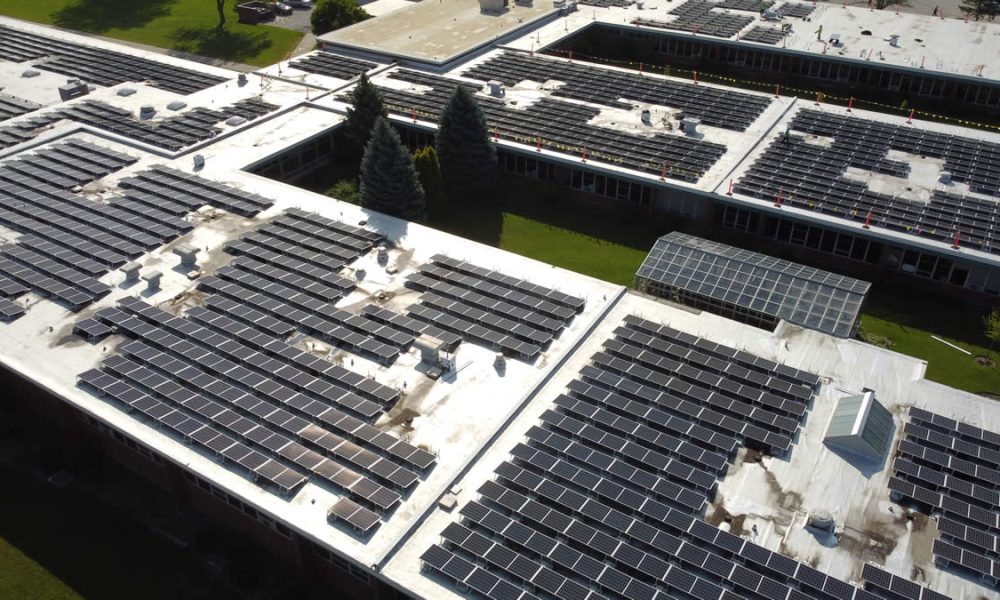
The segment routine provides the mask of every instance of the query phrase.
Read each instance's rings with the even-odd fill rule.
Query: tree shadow
[[[192,27],[184,27],[174,31],[172,50],[202,56],[236,62],[242,62],[253,58],[271,46],[273,42],[264,31],[236,32],[229,30],[220,33],[213,27],[198,28]]]
[[[78,2],[64,7],[53,15],[53,23],[58,26],[90,33],[103,33],[113,29],[130,29],[141,28],[157,18],[169,15],[172,7],[178,0],[79,0]]]

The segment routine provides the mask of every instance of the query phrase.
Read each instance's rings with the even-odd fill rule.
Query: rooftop
[[[531,27],[556,15],[558,11],[551,0],[540,0],[528,3],[512,2],[499,13],[483,13],[478,0],[442,0],[438,2],[420,2],[399,10],[320,36],[319,41],[324,46],[351,49],[429,65],[445,65],[462,56]]]
[[[634,592],[667,598],[687,582],[708,595],[729,577],[741,593],[794,589],[787,598],[892,598],[887,586],[930,600],[942,597],[909,583],[910,578],[957,599],[995,593],[982,582],[939,567],[936,559],[982,565],[959,530],[979,535],[983,501],[984,462],[999,448],[1000,404],[924,380],[924,362],[783,322],[773,333],[673,304],[260,177],[244,170],[338,125],[355,65],[341,77],[308,71],[256,74],[240,85],[235,74],[6,20],[1,23],[55,42],[73,43],[152,61],[132,65],[147,83],[104,79],[85,97],[62,102],[51,86],[66,78],[40,66],[37,78],[20,76],[37,58],[0,60],[7,95],[44,106],[2,121],[1,132],[23,125],[0,157],[0,317],[0,362],[66,401],[416,598],[465,597],[464,585],[595,597]],[[789,188],[780,208],[750,172],[778,144],[837,149],[841,130],[816,116],[844,111],[770,96],[521,54],[528,67],[493,51],[444,76],[371,63],[396,118],[429,129],[447,86],[499,78],[509,83],[503,98],[479,93],[505,147],[567,163],[725,198],[720,191],[732,177],[743,185],[730,200],[864,230],[856,212],[823,212],[798,201],[807,190]],[[879,147],[849,166],[869,173],[868,191],[906,182],[932,197],[947,163],[958,195],[995,203],[989,171],[963,170],[950,156]],[[896,424],[893,464],[856,462],[822,444],[839,398],[875,389]],[[222,110],[248,99],[274,107],[238,126],[212,121],[213,132],[174,149],[145,136],[176,114]],[[869,134],[888,125],[946,136],[952,144],[994,144],[997,136],[853,111]],[[166,66],[220,78],[204,90],[172,90],[152,83]],[[470,548],[495,549],[503,536],[518,536],[492,573],[468,561]],[[801,525],[817,511],[828,511],[840,527],[840,539],[818,536]],[[62,115],[98,101],[128,114],[97,122]],[[891,229],[873,215],[877,235],[947,248],[948,240]],[[443,340],[454,353],[431,357],[412,340],[424,333]],[[161,272],[158,289],[127,280],[119,267],[134,262],[142,275]],[[990,247],[970,233],[978,248],[960,247],[963,255],[991,260]],[[953,489],[933,483],[939,466],[958,482]],[[193,268],[173,251],[183,246],[198,249]],[[585,98],[586,80],[610,84]],[[677,131],[685,118],[701,119],[694,131]],[[438,504],[449,493],[458,503],[451,513]],[[661,100],[629,96],[653,87]],[[155,107],[153,119],[138,118],[143,105]],[[927,501],[946,517],[928,519]],[[705,98],[728,107],[710,111]]]
[[[985,21],[964,21],[958,13],[942,18],[926,14],[898,13],[890,9],[876,10],[836,3],[765,2],[769,9],[783,14],[760,16],[760,2],[694,0],[681,4],[666,2],[623,3],[604,7],[580,4],[578,11],[527,36],[523,36],[508,45],[526,51],[547,48],[597,22],[618,27],[638,28],[681,39],[709,39],[716,42],[731,42],[737,46],[768,48],[791,54],[835,57],[847,61],[874,62],[914,72],[937,72],[979,81],[1000,79],[1000,65],[982,58],[1000,53],[1000,23]],[[789,34],[782,36],[779,29],[784,25],[792,27]],[[832,36],[840,39],[836,45],[830,42]],[[891,40],[893,35],[899,35],[894,45]]]

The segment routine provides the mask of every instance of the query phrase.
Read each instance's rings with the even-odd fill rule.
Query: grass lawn
[[[22,552],[2,539],[0,539],[0,598],[17,598],[25,600],[75,600],[83,598],[55,576]]]
[[[548,192],[543,188],[514,180],[503,182],[497,187],[504,190],[505,201],[479,206],[449,206],[446,215],[429,223],[432,227],[534,259],[617,284],[631,286],[635,273],[656,237],[662,233],[662,226],[653,225],[630,210],[618,210],[584,205]]]
[[[892,350],[928,361],[927,379],[974,393],[988,392],[1000,397],[1000,367],[983,367],[974,362],[974,356],[987,356],[1000,363],[1000,354],[987,350],[988,343],[984,336],[979,312],[951,305],[944,301],[920,300],[917,294],[895,293],[876,289],[871,295],[862,316],[862,330],[887,337],[893,342]],[[971,352],[969,356],[931,337],[936,336]]]
[[[599,238],[581,234],[571,230],[550,225],[511,213],[504,213],[499,248],[620,285],[630,286],[636,271],[645,257],[647,251],[633,248]]]
[[[83,32],[214,58],[260,66],[271,64],[284,58],[300,41],[302,34],[291,30],[262,25],[246,25],[238,23],[234,7],[238,0],[228,0],[226,7],[227,28],[221,37],[214,32],[218,17],[215,3],[210,0],[0,0],[0,14]]]

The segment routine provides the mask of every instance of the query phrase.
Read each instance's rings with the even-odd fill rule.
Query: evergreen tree
[[[376,121],[361,163],[361,185],[360,189],[361,203],[363,207],[411,221],[422,221],[426,216],[426,209],[424,191],[420,183],[411,155],[401,142],[399,136],[385,118],[379,117]]]
[[[497,169],[496,151],[490,140],[485,119],[476,100],[466,87],[459,85],[440,115],[436,137],[436,144],[445,192],[450,199],[469,199],[483,196],[496,181]]]
[[[427,146],[414,152],[414,163],[424,190],[428,212],[432,217],[441,215],[444,207],[444,200],[440,167],[438,156],[433,146]]]
[[[352,106],[347,109],[347,117],[341,130],[340,143],[342,154],[347,158],[355,161],[359,160],[364,151],[376,121],[380,117],[387,118],[387,113],[381,95],[365,74],[362,74],[358,83],[352,93]]]

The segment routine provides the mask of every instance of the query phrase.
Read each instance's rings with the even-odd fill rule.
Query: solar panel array
[[[573,317],[584,309],[584,300],[440,254],[432,257],[431,262],[407,278],[407,285],[424,292],[418,303],[409,307],[409,316],[469,340],[474,340],[506,355],[529,361],[536,359]]]
[[[110,86],[129,81],[144,82],[169,91],[185,95],[222,83],[225,78],[125,54],[69,42],[46,36],[26,32],[0,25],[0,60],[18,63],[31,61],[36,68],[81,79],[89,83],[105,86]]]
[[[292,61],[289,67],[310,73],[332,77],[344,80],[350,80],[378,66],[378,64],[372,62],[322,51],[320,51],[300,59]]]
[[[741,35],[740,39],[747,41],[759,42],[766,44],[777,44],[784,37],[784,33],[779,29],[774,27],[757,25]]]
[[[893,150],[944,160],[944,169],[950,172],[952,179],[965,183],[972,192],[1000,199],[1000,145],[975,138],[940,133],[853,117],[803,109],[793,119],[790,130],[834,139],[832,145],[811,144],[802,134],[779,135],[734,186],[734,192],[774,202],[781,191],[783,204],[809,209],[855,221],[864,221],[871,212],[871,224],[901,232],[951,242],[960,231],[960,245],[991,252],[1000,252],[997,201],[933,190],[930,203],[868,191],[864,183],[843,177],[848,167],[904,178],[909,175],[909,164],[886,159],[886,152]]]
[[[950,600],[948,596],[932,590],[903,577],[892,574],[871,563],[866,563],[862,570],[862,578],[865,582],[865,589],[875,593],[881,597],[890,598],[894,600]]]
[[[47,146],[28,154],[22,154],[0,166],[0,224],[21,234],[16,243],[4,247],[0,253],[0,275],[62,303],[72,310],[79,310],[110,291],[98,278],[129,261],[190,231],[194,227],[183,216],[208,204],[249,217],[271,205],[271,200],[159,165],[118,182],[128,193],[105,204],[82,197],[67,190],[98,179],[136,161],[133,157],[76,139],[70,139],[63,143]]]
[[[2,93],[0,93],[0,121],[2,121],[28,113],[42,107],[42,105],[17,97]]]
[[[653,283],[652,289],[676,291],[682,299],[688,294],[769,315],[792,323],[840,337],[849,337],[852,333],[870,283],[677,232],[673,232],[658,239],[636,274],[636,279]]]
[[[0,314],[9,321],[23,314],[24,308],[10,300],[30,290],[77,310],[110,292],[110,287],[96,279],[107,271],[107,265],[97,262],[119,253],[140,253],[158,240],[99,204],[84,199],[65,190],[93,181],[134,162],[135,158],[77,140],[70,140],[64,143],[48,146],[0,165],[0,224],[22,234],[16,242],[0,247],[0,294],[5,299],[0,304]]]
[[[645,19],[634,19],[633,24],[649,27],[690,32],[700,34],[726,38],[731,38],[755,20],[751,16],[712,9],[723,8],[722,4],[703,0],[688,0],[679,6],[671,10],[670,14],[677,15],[676,19],[668,21]]]
[[[703,124],[738,131],[745,131],[770,104],[771,98],[731,90],[642,76],[638,73],[614,70],[579,62],[567,62],[505,51],[465,72],[463,76],[484,81],[498,80],[512,86],[526,80],[542,83],[551,80],[565,82],[554,91],[553,95],[619,108],[632,102],[644,102],[681,109],[681,116],[699,118]]]
[[[226,245],[225,250],[237,258],[199,281],[199,288],[215,295],[206,300],[209,305],[224,307],[242,320],[267,329],[275,335],[286,336],[295,330],[385,365],[393,363],[428,327],[385,309],[373,306],[365,307],[361,314],[355,314],[335,307],[336,302],[354,290],[355,282],[338,273],[342,268],[370,250],[383,239],[381,234],[293,208],[281,216]]]
[[[441,541],[420,556],[426,571],[458,585],[458,591],[488,598],[698,598],[868,599],[877,597],[706,523],[700,515],[741,442],[777,426],[765,413],[799,422],[819,380],[816,376],[630,316],[592,361],[515,448],[478,492],[478,497],[460,509],[461,519],[446,526]],[[747,411],[740,417],[722,416],[738,403]],[[730,409],[707,408],[714,395]],[[624,375],[615,361],[627,366]],[[748,425],[754,414],[762,418]]]
[[[253,216],[273,205],[273,201],[256,194],[225,185],[171,168],[155,164],[150,170],[139,173],[132,177],[121,179],[117,185],[126,191],[126,198],[151,209],[172,213],[177,216],[195,211],[207,205],[222,209],[243,216]]]
[[[270,104],[251,97],[217,110],[197,107],[178,115],[152,122],[137,120],[129,111],[96,101],[85,101],[71,105],[58,111],[60,116],[135,140],[172,151],[177,151],[185,147],[211,138],[222,131],[216,125],[235,115],[248,120],[252,120],[278,109],[277,105]]]
[[[895,501],[915,504],[928,514],[938,514],[938,539],[934,540],[933,551],[937,566],[967,573],[989,587],[1000,590],[1000,453],[1000,434],[913,407],[910,412],[893,464],[893,476],[889,482],[890,495]]]
[[[666,177],[677,180],[695,182],[726,152],[726,146],[677,135],[642,136],[586,123],[600,112],[595,108],[548,98],[540,100],[523,109],[509,108],[497,99],[480,97],[479,102],[491,131],[498,137],[512,139],[524,143],[538,143],[544,148],[564,153],[579,151],[589,160],[614,164],[635,170],[660,175],[666,170]],[[422,93],[381,87],[380,91],[390,112],[408,117],[415,111],[435,120],[459,82],[447,78],[399,69],[391,74],[393,78],[432,87],[430,91]]]
[[[607,8],[625,8],[633,4],[635,0],[580,0],[577,4]]]
[[[356,505],[346,518],[352,523],[369,523],[358,532],[366,534],[398,505],[402,496],[411,491],[436,461],[434,456],[371,425],[399,396],[400,392],[295,348],[254,326],[230,317],[217,305],[192,308],[181,318],[134,298],[124,298],[116,308],[99,309],[94,319],[132,340],[120,345],[118,354],[105,359],[100,368],[80,374],[80,383],[115,401],[119,407],[136,416],[147,416],[156,427],[173,433],[275,492],[288,495],[309,478],[335,491]]]
[[[765,9],[769,8],[774,4],[774,0],[723,0],[715,4],[720,8],[759,13],[763,13]]]
[[[804,19],[810,15],[815,9],[815,5],[793,2],[788,2],[781,5],[778,10],[783,16],[790,17],[800,18]]]
[[[51,113],[50,114],[34,117],[19,120],[16,124],[0,127],[0,149],[3,149],[26,141],[35,137],[39,130],[61,119],[57,114]]]

